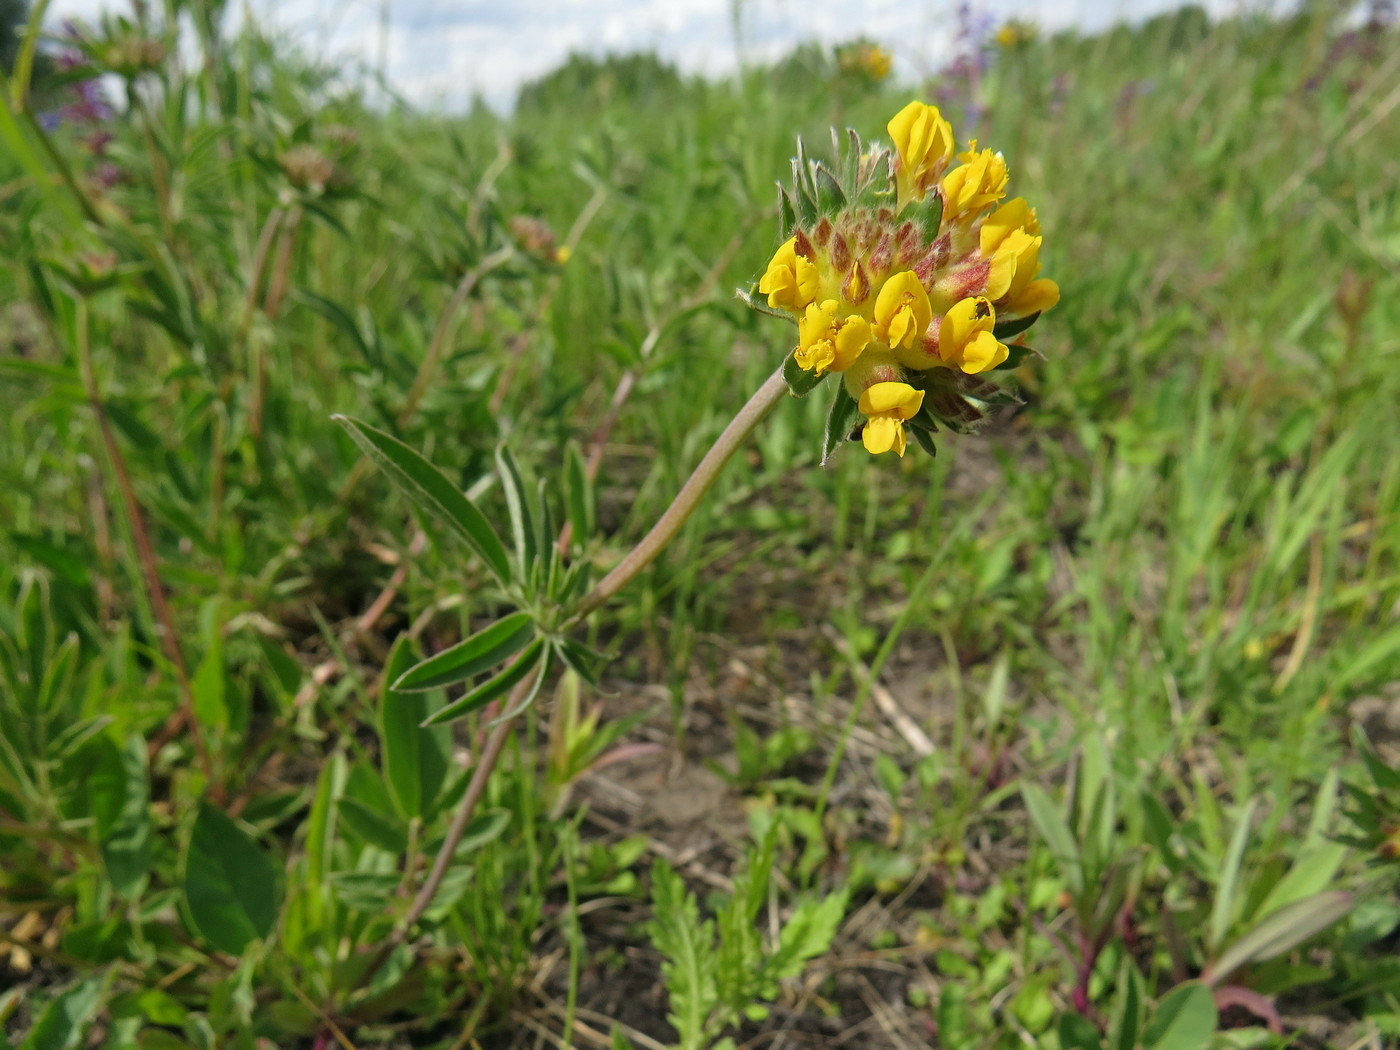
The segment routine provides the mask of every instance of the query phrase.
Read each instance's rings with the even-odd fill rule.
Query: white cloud
[[[315,55],[348,57],[373,68],[383,55],[390,83],[413,103],[460,108],[478,91],[499,110],[509,107],[520,85],[558,65],[573,50],[599,53],[652,49],[690,73],[723,74],[744,61],[772,60],[807,39],[832,44],[864,33],[892,50],[897,75],[912,78],[934,71],[948,54],[955,33],[957,0],[520,0],[510,5],[494,0],[248,0],[254,17],[289,33]],[[1026,17],[1051,30],[1077,24],[1090,31],[1122,18],[1141,18],[1178,6],[1177,0],[988,0],[973,6],[991,11],[997,18]],[[66,17],[95,18],[101,10],[125,10],[126,4],[105,0],[55,0],[50,9],[51,25]],[[1204,6],[1218,15],[1261,4],[1261,0],[1205,0]],[[735,2],[741,17],[737,41],[732,18]]]

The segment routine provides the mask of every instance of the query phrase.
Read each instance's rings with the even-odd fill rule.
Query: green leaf
[[[822,464],[826,465],[838,447],[848,439],[860,415],[857,401],[851,397],[843,382],[837,384],[835,396],[830,408],[825,428],[822,453]]]
[[[1221,947],[1237,914],[1236,899],[1243,859],[1253,827],[1253,818],[1257,805],[1257,799],[1251,798],[1245,805],[1239,817],[1215,887],[1215,897],[1210,918],[1209,943],[1216,951]]]
[[[922,214],[915,218],[923,234],[924,243],[930,244],[938,238],[944,208],[944,204],[941,194],[935,194],[930,196],[922,209]]]
[[[49,1001],[18,1050],[72,1050],[85,1044],[87,1032],[101,1006],[104,981],[99,978],[90,978],[76,984]]]
[[[338,803],[338,812],[345,825],[367,843],[394,854],[401,854],[407,849],[407,829],[390,815],[376,809],[361,800],[350,797],[342,797]]]
[[[1245,964],[1272,958],[1289,950],[1341,920],[1353,908],[1352,894],[1339,891],[1326,891],[1281,907],[1269,915],[1222,953],[1202,978],[1215,985]]]
[[[533,669],[533,679],[521,698],[490,722],[492,726],[514,718],[533,704],[550,672],[555,650],[541,637],[532,648],[538,647],[539,656],[532,655],[529,650],[500,677],[507,680],[498,685],[500,693],[513,688]],[[494,697],[483,700],[478,698],[476,702],[477,707]],[[493,683],[488,683],[476,692],[481,692]],[[517,665],[524,669],[515,674]]]
[[[312,292],[302,289],[295,289],[292,293],[292,298],[302,303],[320,315],[349,337],[362,357],[376,365],[380,364],[378,355],[372,352],[361,331],[359,326],[345,309],[334,301]]]
[[[1173,989],[1159,1004],[1144,1033],[1144,1046],[1149,1050],[1205,1050],[1216,1027],[1218,1016],[1213,995],[1210,989],[1199,982],[1188,982]]]
[[[358,446],[413,501],[451,527],[482,559],[503,584],[510,582],[511,574],[505,547],[485,516],[445,475],[415,450],[388,434],[351,417],[337,415],[332,417],[344,427]]]
[[[461,642],[419,663],[400,676],[391,688],[397,691],[422,691],[460,682],[497,665],[522,649],[534,635],[534,625],[528,613],[518,612],[507,616]]]
[[[328,880],[335,898],[352,910],[373,913],[383,913],[389,909],[402,880],[397,873],[364,872],[355,871],[333,873]]]
[[[124,785],[123,802],[116,820],[103,837],[101,847],[104,865],[113,887],[120,896],[129,899],[139,896],[151,864],[151,845],[150,794],[146,744],[141,736],[133,734],[122,751],[121,757]]]
[[[536,526],[529,499],[517,462],[507,447],[502,444],[497,447],[495,455],[500,479],[511,523],[518,567],[523,580],[531,579],[531,571],[539,552],[536,546]]]
[[[804,370],[795,360],[795,350],[785,358],[782,368],[782,375],[791,395],[796,398],[804,398],[820,385],[829,373],[818,374],[814,371]]]
[[[1140,972],[1126,954],[1119,969],[1115,995],[1108,1028],[1109,1050],[1136,1050],[1141,1019],[1143,992],[1143,982]]]
[[[1040,357],[1039,352],[1027,346],[1016,344],[1008,345],[1008,358],[999,365],[995,367],[992,371],[1012,370],[1018,367],[1029,357],[1033,356]]]
[[[1057,1024],[1057,1031],[1061,1050],[1103,1050],[1097,1026],[1087,1018],[1075,1011],[1060,1015]]]
[[[607,659],[602,654],[584,644],[573,639],[556,639],[554,645],[557,653],[567,667],[576,673],[591,686],[597,686],[599,673]]]
[[[537,637],[522,654],[503,671],[436,713],[426,720],[425,725],[438,725],[464,716],[485,706],[514,687],[539,664],[545,652],[546,639]],[[536,692],[540,682],[536,681]]]
[[[1011,338],[1029,329],[1036,321],[1040,315],[1039,311],[1023,317],[996,322],[993,329],[994,336],[999,340]]]
[[[1079,848],[1064,817],[1049,796],[1037,785],[1026,783],[1022,788],[1022,794],[1031,822],[1054,856],[1072,896],[1078,900],[1084,896],[1084,876]]]
[[[680,1037],[679,1050],[700,1050],[706,1038],[706,1021],[718,1003],[713,921],[701,921],[695,896],[686,891],[681,878],[663,860],[657,859],[652,870],[652,893],[653,917],[646,927],[654,947],[665,957],[660,970],[670,999],[668,1018]]]
[[[393,689],[390,683],[405,674],[414,659],[408,635],[400,635],[390,653],[384,673],[380,699],[379,719],[382,744],[381,760],[384,777],[401,812],[407,817],[426,816],[441,789],[447,773],[450,740],[445,730],[424,728],[422,724],[432,713],[428,696],[420,692],[406,692]]]
[[[834,215],[847,204],[846,196],[835,176],[823,165],[819,163],[813,166],[813,181],[819,211],[824,215]]]
[[[186,854],[183,892],[193,930],[214,949],[238,956],[253,940],[266,937],[272,928],[278,911],[276,871],[272,862],[234,821],[221,811],[201,801]]]
[[[595,530],[596,510],[593,486],[589,479],[584,457],[576,445],[571,443],[566,449],[565,474],[565,494],[569,518],[572,527],[574,543],[583,548]]]

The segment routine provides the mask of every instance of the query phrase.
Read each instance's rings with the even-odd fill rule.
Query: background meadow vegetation
[[[0,139],[0,1048],[713,1047],[1380,1048],[1400,1041],[1400,771],[1400,45],[1382,18],[1358,33],[1320,1],[1289,18],[1209,21],[1191,9],[1092,37],[1008,30],[926,85],[885,83],[815,47],[717,83],[688,78],[650,56],[574,60],[524,90],[510,118],[367,107],[362,84],[250,29],[224,38],[214,0],[167,0],[164,13],[9,52]],[[397,670],[476,631],[507,606],[479,560],[373,471],[331,414],[354,415],[419,449],[503,522],[499,442],[551,493],[582,463],[598,465],[576,557],[607,567],[642,535],[723,425],[791,347],[792,333],[736,301],[778,243],[773,191],[800,133],[820,156],[833,122],[872,136],[914,95],[943,106],[956,131],[1006,151],[1016,193],[1038,206],[1062,303],[1036,326],[1034,359],[1011,379],[1027,402],[977,437],[943,436],[937,457],[871,458],[855,446],[820,466],[821,404],[781,403],[670,550],[579,636],[610,658],[596,684],[556,673],[514,737],[431,908],[394,941],[497,710],[428,730],[418,722],[461,692],[394,693]],[[105,69],[105,96],[80,84]]]

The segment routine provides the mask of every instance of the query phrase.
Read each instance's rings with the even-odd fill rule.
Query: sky
[[[383,68],[393,89],[416,106],[462,110],[478,92],[498,111],[508,111],[520,85],[556,67],[574,50],[595,54],[653,50],[688,73],[725,74],[741,63],[774,59],[810,39],[830,44],[865,35],[884,45],[894,55],[894,76],[911,81],[938,70],[951,52],[956,32],[958,0],[448,0],[232,0],[229,7],[293,35],[312,55]],[[970,0],[971,6],[1000,20],[1017,17],[1033,21],[1046,31],[1075,26],[1090,32],[1122,19],[1138,20],[1180,5],[1178,0]],[[126,11],[126,0],[53,0],[47,22],[54,27],[65,17],[93,19],[103,10]],[[1215,15],[1280,6],[1283,0],[1198,0]]]

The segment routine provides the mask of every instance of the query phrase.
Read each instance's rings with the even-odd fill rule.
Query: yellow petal
[[[921,281],[913,271],[904,271],[890,277],[882,287],[875,303],[873,333],[892,347],[911,347],[924,334],[932,319],[932,308]]]
[[[873,384],[862,393],[858,403],[859,411],[871,418],[887,416],[903,420],[911,418],[920,410],[924,397],[924,391],[918,390],[906,383],[887,381]]]
[[[862,441],[867,451],[873,454],[882,454],[903,443],[903,424],[890,417],[878,417],[868,420],[862,432]],[[904,455],[901,447],[899,454]]]
[[[1006,360],[1009,355],[1009,349],[997,340],[990,331],[980,331],[963,347],[961,369],[965,374],[975,374],[992,369]]]
[[[1041,278],[1031,282],[1012,304],[1015,313],[1025,315],[1049,310],[1058,303],[1060,295],[1057,283],[1051,279]]]

